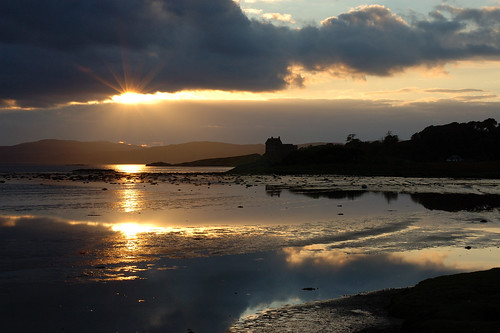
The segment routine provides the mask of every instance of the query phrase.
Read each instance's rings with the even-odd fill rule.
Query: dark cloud
[[[470,101],[479,100],[490,99],[498,97],[499,96],[495,95],[489,94],[491,95],[479,95],[465,96],[461,96],[457,97],[457,99],[465,101]]]
[[[494,21],[491,17],[500,15],[500,8],[496,10],[474,10],[474,14],[467,15],[462,11],[449,6],[440,8],[448,13],[449,18],[445,18],[440,11],[433,12],[428,19],[415,20],[408,23],[385,7],[375,5],[358,8],[342,15],[325,20],[320,28],[303,29],[298,33],[305,35],[309,41],[309,45],[304,44],[304,57],[297,59],[305,64],[307,68],[324,67],[338,64],[347,66],[354,72],[373,75],[388,75],[414,65],[434,65],[446,62],[474,57],[500,56],[500,35],[497,29],[500,21]],[[476,23],[481,16],[488,17],[488,25]]]
[[[425,92],[430,93],[461,93],[480,92],[484,92],[484,90],[478,89],[473,89],[470,88],[466,89],[426,89]]]
[[[340,67],[349,72],[364,75],[389,75],[415,65],[433,65],[445,62],[476,57],[498,57],[500,53],[500,9],[462,9],[449,6],[440,6],[426,18],[407,23],[382,5],[361,7],[325,21],[318,27],[309,26],[296,30],[248,19],[232,0],[119,0],[55,1],[20,0],[3,2],[0,8],[0,105],[9,106],[16,100],[19,106],[44,107],[75,101],[99,100],[116,93],[116,88],[127,85],[148,92],[190,89],[212,89],[254,91],[270,91],[282,89],[291,83],[300,84],[300,77],[290,71],[290,65],[298,65],[310,70],[322,70]]]

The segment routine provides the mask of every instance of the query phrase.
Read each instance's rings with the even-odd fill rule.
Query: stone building
[[[297,146],[292,144],[283,144],[279,136],[276,138],[272,137],[266,140],[266,151],[264,156],[269,160],[273,162],[278,162],[280,161],[289,154],[294,151],[297,150]]]

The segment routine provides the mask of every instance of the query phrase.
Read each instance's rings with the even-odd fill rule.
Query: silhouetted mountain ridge
[[[230,157],[264,153],[264,144],[255,144],[243,145],[204,141],[153,147],[145,147],[121,143],[114,143],[102,141],[90,142],[83,142],[71,140],[61,140],[48,139],[35,142],[22,143],[14,146],[0,146],[0,164],[30,164],[53,165],[76,164],[103,164],[134,163],[143,164],[158,161],[175,164],[199,160]]]

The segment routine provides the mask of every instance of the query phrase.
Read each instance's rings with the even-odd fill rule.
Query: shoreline
[[[401,319],[389,316],[387,308],[390,304],[392,297],[403,292],[407,288],[396,288],[392,289],[386,289],[344,296],[328,300],[318,301],[295,305],[290,305],[264,311],[256,315],[239,321],[227,331],[232,333],[245,332],[279,333],[284,332],[318,332],[333,333],[376,332],[380,329],[390,329],[398,326],[402,323]]]
[[[272,332],[277,333],[294,331],[301,332],[361,333],[404,332],[496,332],[500,327],[499,311],[500,287],[497,282],[500,277],[500,268],[493,268],[489,270],[440,276],[435,278],[426,279],[411,287],[404,288],[386,289],[347,296],[330,300],[313,302],[267,310],[253,317],[241,320],[232,327],[228,332]]]
[[[434,178],[451,178],[500,179],[500,162],[496,161],[440,162],[390,163],[368,163],[364,164],[356,163],[335,163],[301,164],[291,164],[281,163],[271,164],[266,161],[249,164],[239,165],[226,173],[233,174],[268,175],[272,174],[285,175],[298,175],[303,174],[324,175],[377,177]]]

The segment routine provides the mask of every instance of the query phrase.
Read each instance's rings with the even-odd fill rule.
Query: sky
[[[494,118],[500,120],[500,0],[453,1],[261,0],[90,0],[83,1],[19,0],[0,3],[0,146],[50,138],[89,141],[111,141],[154,146],[193,141],[214,141],[236,143],[263,143],[269,136],[280,136],[285,143],[344,142],[348,134],[355,133],[362,140],[378,140],[389,131],[404,139],[430,125]]]

